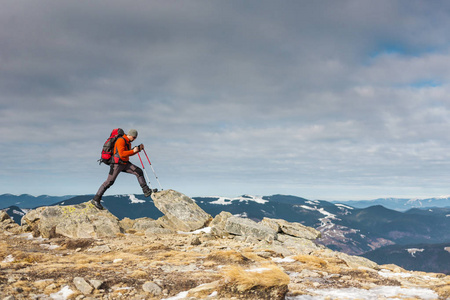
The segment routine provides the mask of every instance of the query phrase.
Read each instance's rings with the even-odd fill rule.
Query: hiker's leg
[[[148,197],[150,196],[152,192],[150,188],[148,186],[145,179],[142,169],[137,166],[133,164],[130,163],[126,165],[128,166],[122,171],[132,174],[133,174],[136,176],[141,187],[145,196]]]
[[[141,187],[146,186],[147,184],[145,180],[144,174],[142,170],[142,169],[131,163],[127,163],[129,164],[126,164],[126,168],[122,171],[136,176],[139,183]]]
[[[106,180],[100,187],[95,196],[97,198],[101,199],[101,198],[107,189],[111,187],[114,183],[117,177],[122,170],[124,165],[116,164],[112,164],[110,168],[110,171]]]

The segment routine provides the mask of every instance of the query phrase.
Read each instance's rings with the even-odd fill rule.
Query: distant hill
[[[357,208],[365,208],[377,205],[381,205],[387,208],[400,211],[406,211],[413,208],[446,207],[450,207],[450,196],[442,196],[444,197],[428,198],[424,199],[412,198],[380,198],[372,200],[348,201],[333,201],[333,203],[341,203]]]
[[[34,196],[27,194],[16,195],[8,194],[2,194],[0,197],[0,210],[12,206],[16,206],[22,208],[34,208],[40,206],[52,205],[57,202],[65,200],[74,197],[73,195],[59,196],[50,196],[48,195]]]
[[[388,264],[395,261],[395,264],[400,266],[407,270],[412,270],[428,272],[434,272],[438,271],[450,275],[450,242],[447,243],[437,244],[396,245],[388,246],[361,255],[380,264]]]

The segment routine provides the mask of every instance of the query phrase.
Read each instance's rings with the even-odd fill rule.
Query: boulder
[[[94,205],[88,202],[77,204],[78,205],[41,207],[30,211],[23,217],[21,222],[23,226],[28,226],[33,232],[35,236],[40,235],[45,238],[55,237],[60,235],[71,238],[97,238],[114,237],[121,232],[121,228],[118,218],[106,210],[99,210]]]
[[[93,287],[87,283],[85,279],[81,277],[75,277],[73,281],[74,284],[78,290],[82,293],[86,295],[91,293],[93,289]]]
[[[254,237],[258,240],[260,240],[268,242],[272,242],[277,239],[277,232],[273,229],[269,227],[262,224],[256,222],[250,219],[237,217],[236,216],[232,216],[227,219],[224,229],[225,232],[240,236],[250,237]]]
[[[278,234],[278,241],[282,243],[283,247],[290,250],[291,251],[296,254],[309,254],[315,251],[326,248],[324,246],[317,244],[315,244],[312,240],[304,238],[301,238],[283,234]]]
[[[282,219],[276,219],[264,218],[260,223],[265,225],[275,230],[279,233],[283,233],[291,236],[312,240],[319,239],[321,235],[320,231],[310,227],[305,226],[299,223],[293,222],[289,222]]]
[[[15,223],[13,219],[9,216],[7,212],[3,210],[0,210],[0,230],[5,231],[7,231],[11,233],[19,233],[21,230],[21,226],[20,228],[19,224]]]
[[[221,213],[215,216],[215,217],[210,224],[211,230],[211,234],[214,236],[222,236],[226,234],[224,231],[226,223],[226,222],[232,215],[231,213],[224,211],[221,212]]]
[[[205,227],[208,222],[213,218],[199,207],[195,202],[195,201],[185,195],[173,190],[166,190],[158,192],[152,194],[152,198],[156,207],[164,214],[164,217],[160,218],[165,228],[169,227],[174,230],[187,232],[196,230]]]
[[[0,222],[3,222],[7,220],[9,221],[11,219],[9,215],[5,212],[7,211],[1,210],[0,211]]]

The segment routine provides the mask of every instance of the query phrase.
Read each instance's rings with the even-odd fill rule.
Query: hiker
[[[118,138],[114,146],[114,150],[113,164],[111,162],[109,174],[105,182],[101,186],[92,200],[92,204],[98,208],[103,210],[103,207],[100,202],[102,197],[106,190],[112,186],[120,172],[130,173],[135,175],[144,193],[145,197],[149,197],[152,193],[152,191],[148,186],[145,180],[144,174],[141,168],[133,164],[129,161],[129,157],[134,155],[144,149],[144,145],[142,144],[131,149],[131,143],[137,138],[138,134],[137,130],[133,129],[130,129],[127,134]]]

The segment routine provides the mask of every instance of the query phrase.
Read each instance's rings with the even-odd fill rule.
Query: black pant
[[[123,164],[112,164],[110,167],[110,171],[106,181],[102,184],[97,192],[96,196],[101,198],[107,189],[113,185],[116,179],[120,172],[124,172],[132,174],[136,176],[139,183],[142,188],[147,185],[144,176],[142,169],[131,163],[129,162]]]

